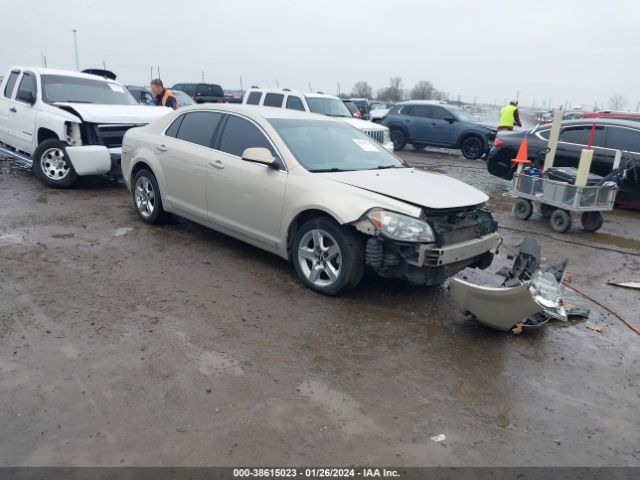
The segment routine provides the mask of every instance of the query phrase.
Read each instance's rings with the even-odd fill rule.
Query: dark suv
[[[228,102],[228,98],[226,98],[221,86],[216,84],[198,83],[180,83],[174,85],[171,89],[181,90],[193,98],[196,103],[224,103]]]
[[[464,110],[444,103],[428,101],[409,101],[397,104],[391,109],[381,123],[390,129],[391,138],[397,151],[403,149],[407,143],[411,144],[417,149],[430,146],[460,149],[466,159],[478,159],[488,152],[497,130],[495,126],[481,123],[477,118]]]

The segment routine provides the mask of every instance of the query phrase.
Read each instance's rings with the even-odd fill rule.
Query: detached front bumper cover
[[[540,250],[539,246],[535,240],[526,239],[518,256],[502,287],[488,287],[477,285],[457,278],[450,279],[449,285],[452,299],[455,306],[464,314],[472,314],[481,324],[503,331],[511,330],[517,323],[526,326],[537,326],[541,324],[539,316],[567,321],[567,312],[565,307],[561,282],[566,266],[566,261],[543,269],[538,267]]]

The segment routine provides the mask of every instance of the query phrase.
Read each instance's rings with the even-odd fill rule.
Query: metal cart
[[[603,225],[603,217],[601,212],[613,210],[618,187],[613,183],[603,185],[579,187],[568,183],[543,178],[522,173],[514,173],[511,195],[518,197],[513,210],[516,217],[527,221],[533,213],[533,203],[539,204],[540,214],[545,218],[549,218],[552,229],[559,233],[564,233],[570,228],[572,220],[571,213],[581,214],[581,223],[584,230],[590,232],[596,232]]]

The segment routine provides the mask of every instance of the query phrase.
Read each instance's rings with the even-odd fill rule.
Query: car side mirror
[[[449,116],[445,117],[444,116],[444,120],[450,123],[453,123],[457,120],[453,117]]]
[[[252,147],[244,150],[242,154],[242,159],[246,161],[260,164],[275,168],[277,165],[277,161],[269,149],[262,147]]]

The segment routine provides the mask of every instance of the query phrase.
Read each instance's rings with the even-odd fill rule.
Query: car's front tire
[[[154,175],[150,170],[143,168],[136,173],[132,182],[132,196],[134,208],[139,217],[144,221],[151,224],[155,224],[159,223],[164,219],[165,213],[163,209],[160,191],[157,181]]]
[[[481,158],[485,153],[485,144],[480,137],[474,136],[467,136],[461,143],[461,151],[463,155],[466,159],[475,160]]]
[[[69,158],[66,152],[66,147],[64,143],[57,139],[48,139],[41,142],[37,147],[33,156],[33,170],[36,176],[46,185],[53,188],[68,188],[76,181],[77,175]]]
[[[405,148],[407,141],[406,137],[403,131],[397,128],[392,128],[390,131],[390,138],[394,145],[394,150],[397,151],[403,150]]]
[[[320,217],[305,222],[296,232],[293,244],[292,255],[295,271],[302,282],[313,290],[326,295],[337,295],[357,285],[360,281],[364,272],[364,249],[362,241],[354,231],[339,225],[334,221],[325,217]]]

